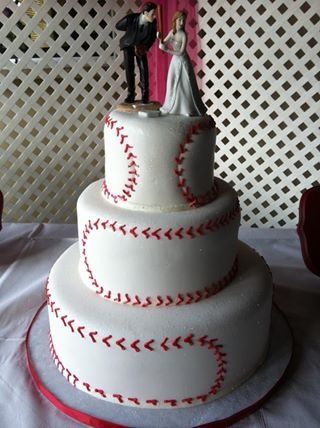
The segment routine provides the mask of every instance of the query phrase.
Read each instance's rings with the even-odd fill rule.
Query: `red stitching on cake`
[[[76,384],[79,380],[79,378],[75,375],[73,373],[73,379],[74,377],[73,384],[75,387],[76,385]]]
[[[210,118],[207,123],[200,122],[192,126],[185,136],[183,143],[179,145],[179,151],[178,156],[174,156],[174,161],[176,165],[174,169],[174,173],[178,178],[177,187],[181,189],[181,192],[184,198],[190,207],[198,207],[206,204],[213,201],[217,195],[217,187],[214,182],[210,190],[203,195],[194,195],[187,184],[187,180],[184,174],[185,170],[182,166],[185,160],[185,153],[189,152],[188,146],[193,144],[192,136],[198,134],[200,130],[211,129],[214,123]]]
[[[160,306],[163,305],[163,301],[164,302],[162,297],[161,296],[157,296],[157,302],[156,306]]]
[[[136,225],[135,228],[134,226],[131,230],[130,228],[130,234],[131,234],[136,238],[139,236],[137,232],[136,233],[137,227]]]
[[[191,345],[194,345],[193,340],[194,335],[192,332],[191,334],[183,339],[184,343],[187,343]]]
[[[140,341],[138,338],[137,340],[136,340],[130,344],[130,347],[134,349],[136,352],[140,352],[140,348],[137,346]]]
[[[113,221],[115,222],[109,224],[113,231],[115,232],[117,230],[116,227],[117,221]]]
[[[139,175],[136,169],[140,166],[133,160],[138,158],[137,157],[132,150],[134,147],[124,141],[129,137],[123,133],[124,127],[122,126],[117,126],[115,129],[115,137],[120,145],[120,146],[125,144],[124,151],[126,155],[126,159],[128,163],[128,174],[127,181],[122,189],[120,194],[113,193],[109,188],[105,180],[104,179],[102,187],[104,195],[109,199],[112,199],[116,204],[120,201],[125,202],[132,196],[132,192],[136,192],[134,186],[137,186],[137,181],[136,179]],[[105,120],[106,126],[112,129],[117,122],[116,120],[112,120],[109,115]],[[134,179],[134,181],[130,180],[132,174]]]
[[[200,338],[199,339],[200,346],[206,346],[207,342],[208,343],[207,339],[208,337],[209,336],[205,335]]]
[[[131,177],[127,180],[130,182],[131,182],[136,185],[137,183],[137,181],[135,177]]]
[[[181,400],[182,403],[193,404],[191,403],[195,400],[191,397],[187,397],[189,398],[185,398]]]
[[[184,302],[184,298],[182,294],[180,292],[177,297],[176,305],[180,305]]]
[[[67,369],[66,370],[68,375],[67,376],[67,380],[70,381],[70,377],[72,376],[71,372]]]
[[[123,338],[119,339],[119,340],[115,342],[117,346],[119,346],[122,350],[126,350],[126,348],[123,344],[124,341],[125,343],[125,338]]]
[[[192,303],[193,299],[194,299],[194,295],[193,297],[192,293],[186,293],[186,297],[187,295],[185,302],[185,304],[189,304]]]
[[[142,298],[137,295],[133,297],[126,293],[122,296],[119,292],[115,295],[110,290],[106,290],[99,284],[94,276],[92,271],[89,267],[87,256],[87,246],[83,246],[82,251],[83,260],[91,283],[95,288],[96,294],[119,303],[130,304],[137,306],[147,307],[153,305],[159,308],[162,304],[166,306],[173,304],[177,305],[195,303],[212,296],[220,291],[232,281],[237,271],[238,264],[236,258],[229,272],[222,278],[216,282],[204,287],[204,289],[193,292],[179,293],[174,298],[171,296],[158,296],[154,298],[149,296]],[[101,225],[105,229],[107,226],[114,232],[121,230],[122,235],[132,234],[136,239],[140,234],[136,225],[127,232],[126,225],[117,226],[118,222],[115,220],[112,224],[110,221],[106,222],[101,222],[99,218],[92,224],[97,225]],[[158,228],[152,231],[149,226],[140,233],[148,239],[157,236],[156,239],[160,238],[161,228]],[[185,232],[194,237],[194,234],[198,229],[199,235],[203,234],[203,223],[196,229],[191,227]],[[237,203],[227,217],[228,221],[235,216],[240,205]],[[174,235],[182,239],[183,228],[175,229]],[[213,222],[211,219],[205,226],[213,228]],[[171,228],[164,233],[171,239]],[[92,225],[90,221],[84,228],[89,230]],[[50,302],[52,312],[55,302]],[[222,221],[225,222],[227,218],[223,217]],[[215,221],[216,225],[219,222]],[[88,239],[89,234],[86,239]]]
[[[152,404],[153,406],[157,406],[159,404],[158,400],[154,399],[150,399],[145,401],[147,402],[145,403]]]
[[[136,192],[135,191],[133,184],[127,185],[129,184],[125,184],[125,187],[132,191],[132,192]]]
[[[124,402],[123,400],[123,396],[120,394],[113,394],[112,396],[118,400],[120,402],[118,403],[122,403]]]
[[[111,293],[110,289],[107,293],[107,295],[106,293],[103,297],[106,299],[111,299]]]
[[[138,296],[137,295],[133,298],[135,299],[133,303],[133,305],[141,305],[141,302]]]
[[[101,224],[105,230],[107,226],[107,225],[109,222],[109,220],[105,220],[107,221],[101,222]]]
[[[142,307],[147,307],[153,304],[152,303],[151,297],[146,297],[145,301],[142,305]]]
[[[214,339],[210,339],[208,343],[209,344],[208,349],[214,349],[214,352],[216,352],[216,348],[217,349],[219,345],[217,345],[214,343],[218,340],[216,338]]]
[[[67,324],[65,320],[66,320],[67,316],[68,315],[65,315],[61,317],[62,323],[63,321],[64,326],[67,326]]]
[[[99,285],[90,268],[87,257],[87,241],[91,230],[97,230],[100,224],[105,231],[107,229],[115,232],[121,231],[124,236],[129,233],[136,238],[142,236],[147,239],[152,238],[161,239],[161,237],[165,237],[170,240],[172,239],[171,228],[163,233],[161,227],[153,230],[149,227],[139,231],[136,225],[127,232],[126,225],[117,226],[118,222],[116,220],[112,223],[108,220],[102,222],[99,217],[96,221],[89,221],[85,226],[83,234],[85,238],[82,242],[83,247],[81,252],[88,276],[93,286],[97,289],[96,293],[107,299],[111,299],[120,303],[122,299],[119,292],[116,297],[112,296],[111,290],[105,291],[103,287]],[[170,296],[158,296],[153,300],[150,296],[143,300],[138,296],[132,297],[126,293],[124,303],[130,303],[134,305],[141,305],[145,307],[152,305],[159,307],[162,301],[165,306],[173,304],[179,305],[183,303],[186,304],[195,303],[205,298],[207,298],[215,294],[225,287],[233,278],[237,270],[237,264],[236,260],[230,271],[223,278],[207,287],[202,290],[198,290],[194,292],[181,293],[174,299]],[[210,219],[205,223],[195,227],[190,226],[189,228],[185,229],[181,227],[176,229],[172,234],[177,238],[182,239],[184,234],[190,238],[194,238],[196,233],[201,237],[204,233],[204,229],[214,231],[218,228],[226,224],[237,216],[240,208],[237,200],[232,209],[229,213],[214,220]]]
[[[78,333],[80,334],[83,339],[85,336],[83,333],[83,330],[86,328],[83,326],[79,326],[77,329]]]
[[[179,342],[181,338],[181,336],[180,336],[176,338],[175,338],[172,343],[172,346],[177,347],[175,348],[180,349],[182,348],[180,344],[179,343]]]
[[[125,135],[122,134],[120,140],[120,142],[121,146],[124,142],[124,140],[129,136]]]
[[[148,233],[150,229],[150,227],[147,228],[143,230],[142,229],[142,233],[147,239],[150,238],[150,234]]]
[[[154,351],[154,350],[151,346],[152,343],[153,345],[154,341],[152,338],[151,340],[150,340],[144,344],[144,348],[145,348],[150,351]]]
[[[164,400],[164,403],[170,404],[171,407],[173,407],[177,406],[177,400],[173,399],[166,399],[168,400]]]
[[[166,296],[166,301],[165,306],[169,306],[170,305],[173,303],[173,300],[171,296]]]
[[[189,346],[207,346],[209,351],[213,350],[212,354],[217,364],[217,369],[213,385],[209,389],[208,393],[201,394],[195,397],[186,397],[180,400],[172,398],[163,400],[163,403],[173,407],[177,406],[180,402],[186,404],[192,404],[196,401],[203,402],[207,401],[210,395],[216,395],[221,387],[227,373],[226,366],[225,353],[222,352],[223,346],[215,343],[218,339],[210,339],[205,335],[197,339],[195,338],[193,333],[191,333],[182,340],[180,336],[172,340],[172,347],[179,349],[183,348],[180,343],[181,341]],[[52,357],[59,371],[67,373],[66,379],[75,386],[80,379],[66,367],[59,358],[55,350],[51,336],[49,334],[49,346]],[[126,400],[140,406],[143,401],[137,397],[129,397],[127,398],[120,394],[109,394],[113,397],[120,403],[125,404]],[[93,392],[105,398],[109,397],[104,390],[100,388],[95,388],[87,382],[81,381],[83,386],[87,389],[88,392]],[[167,351],[171,349],[166,345],[171,342],[167,336],[161,343],[159,350]],[[152,339],[144,343],[144,347],[153,352],[156,345],[154,340]],[[150,399],[146,399],[144,403],[156,406],[162,402],[154,398]],[[141,351],[137,344],[141,341],[138,339],[131,343],[130,347],[137,352]],[[120,343],[119,347],[123,350],[127,349],[122,344],[125,338],[121,338],[116,344]],[[108,341],[112,336],[111,335],[107,337]]]
[[[124,150],[125,153],[128,153],[129,150],[133,148],[134,147],[128,144],[126,144],[126,146]]]
[[[171,235],[172,230],[171,228],[167,230],[164,234],[164,235],[167,239],[172,240],[172,236]]]
[[[182,233],[183,229],[184,231],[183,227],[180,227],[180,228],[174,231],[174,235],[178,237],[180,239],[182,239],[183,238]]]
[[[208,399],[209,395],[207,394],[203,394],[205,395],[200,395],[196,397],[196,398],[202,402],[204,402]]]
[[[130,296],[126,293],[125,296],[126,300],[123,301],[124,304],[128,304],[132,301],[131,300]]]
[[[137,163],[133,160],[129,165],[130,168],[137,166],[137,167],[140,165],[136,164]]]
[[[157,229],[151,233],[151,236],[157,238],[155,239],[159,240],[161,239],[159,233],[160,231],[161,233],[162,228],[159,228]]]
[[[115,298],[114,299],[115,302],[119,302],[120,304],[121,300],[121,294],[119,293],[117,293],[117,297]]]
[[[168,351],[169,349],[169,347],[167,345],[168,340],[169,340],[167,336],[162,342],[160,346],[161,346],[161,347],[164,351]]]
[[[91,331],[93,332],[89,332],[89,335],[92,341],[92,342],[96,343],[97,342],[95,336],[99,333],[96,331]]]
[[[109,344],[109,340],[114,336],[110,335],[105,337],[102,339],[102,341],[107,347],[111,347],[110,342]]]
[[[118,137],[120,135],[120,131],[121,131],[125,128],[122,126],[118,127],[116,127],[116,133]]]
[[[99,389],[97,389],[97,388],[93,391],[99,394],[104,398],[107,398],[107,396],[104,391],[105,390]]]
[[[57,367],[59,371],[63,374],[63,373],[65,369],[65,368],[61,361],[58,361]]]
[[[73,324],[75,320],[70,320],[70,322],[69,320],[67,324],[69,325],[69,326],[72,332],[74,332]]]
[[[139,402],[138,398],[134,397],[128,397],[128,401],[130,401],[138,405],[140,405],[140,400]]]
[[[91,389],[90,384],[89,384],[85,382],[83,382],[83,384],[86,388],[88,392],[91,392]]]

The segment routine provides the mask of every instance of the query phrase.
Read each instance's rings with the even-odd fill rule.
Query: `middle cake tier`
[[[237,241],[240,218],[240,209],[236,192],[224,180],[216,179],[217,187],[217,198],[212,202],[201,207],[178,212],[162,213],[124,209],[108,202],[104,197],[101,190],[102,181],[98,181],[88,186],[79,197],[77,207],[80,253],[80,275],[85,284],[103,298],[124,304],[142,306],[167,306],[194,303],[216,294],[230,282],[236,273],[237,267]]]

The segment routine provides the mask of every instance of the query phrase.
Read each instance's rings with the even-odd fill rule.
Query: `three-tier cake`
[[[80,196],[77,207],[79,242],[68,249],[57,261],[50,272],[47,289],[50,325],[51,351],[55,364],[68,381],[76,387],[100,399],[135,407],[170,408],[196,405],[213,400],[231,391],[249,378],[263,361],[268,347],[272,297],[272,282],[269,270],[262,258],[253,250],[238,240],[240,210],[237,195],[230,185],[213,175],[215,139],[215,123],[209,116],[193,117],[174,115],[141,114],[137,111],[126,112],[115,109],[105,119],[105,179],[91,184]]]

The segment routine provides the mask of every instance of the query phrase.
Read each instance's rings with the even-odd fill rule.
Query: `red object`
[[[301,246],[302,255],[307,268],[313,273],[318,276],[320,276],[320,186],[316,186],[305,191],[302,195],[299,206],[299,222],[297,228]]]
[[[3,204],[4,200],[2,192],[0,190],[0,231],[2,228],[2,220]]]

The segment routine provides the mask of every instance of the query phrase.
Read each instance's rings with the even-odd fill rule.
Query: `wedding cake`
[[[114,109],[105,120],[105,178],[90,185],[80,196],[77,206],[79,241],[68,249],[57,261],[51,270],[47,286],[51,353],[56,366],[66,379],[77,388],[100,399],[129,406],[157,408],[175,408],[205,403],[223,396],[248,379],[263,362],[268,348],[272,293],[272,281],[269,269],[259,254],[238,240],[240,210],[237,195],[231,186],[213,175],[215,139],[215,123],[209,116],[157,115]]]

